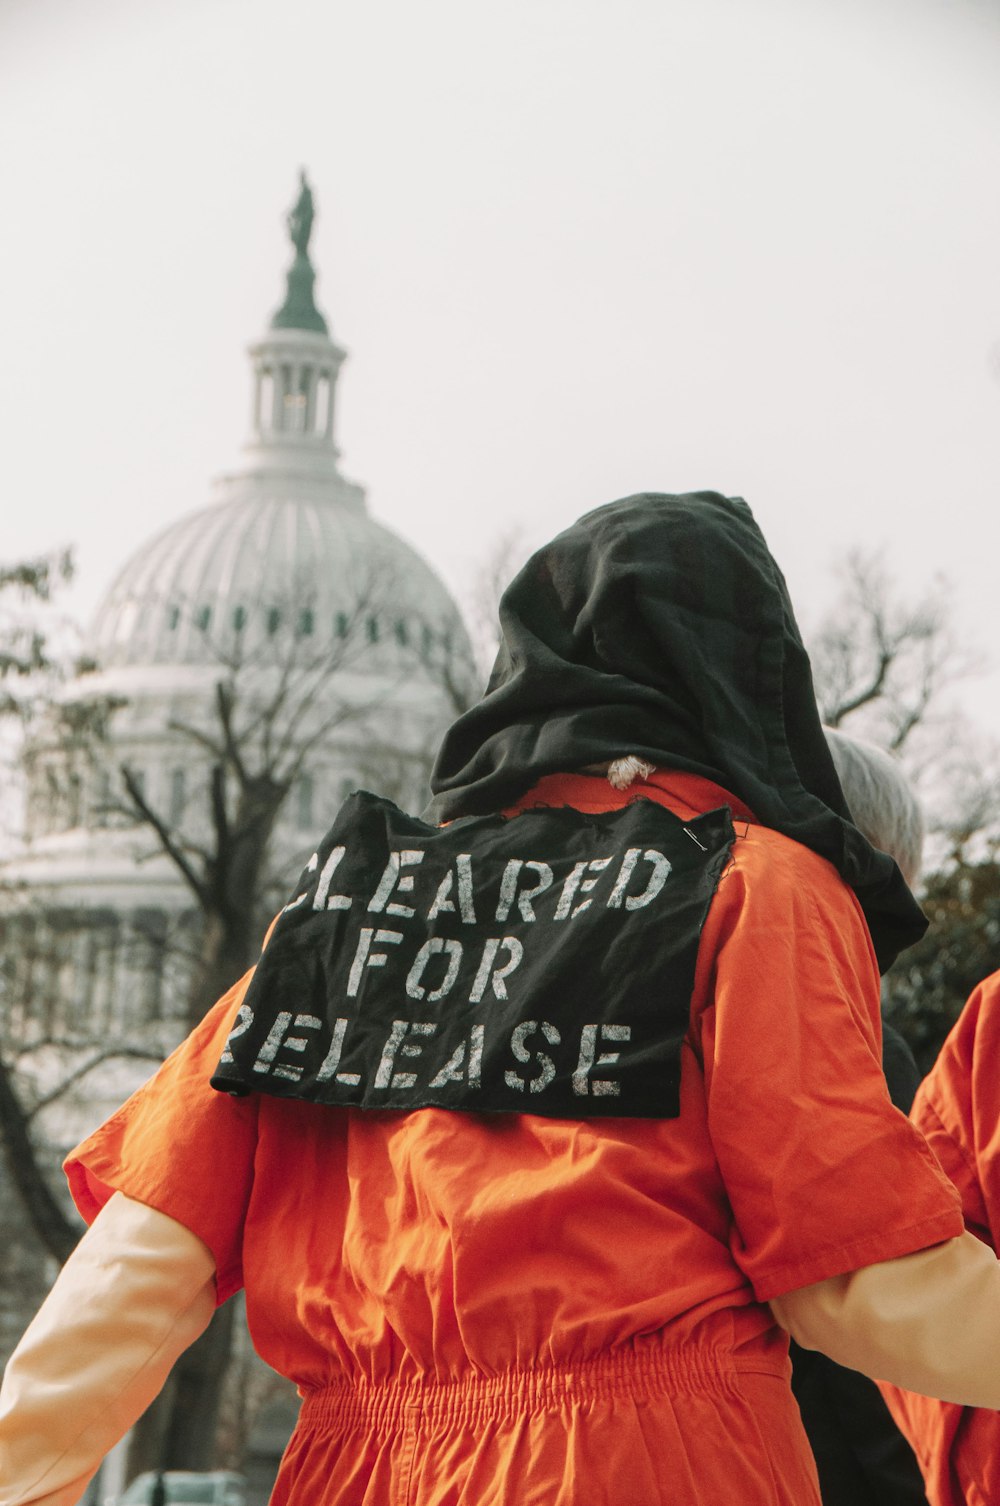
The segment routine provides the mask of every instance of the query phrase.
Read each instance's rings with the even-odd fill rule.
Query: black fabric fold
[[[501,645],[484,697],[449,728],[436,761],[428,819],[441,821],[499,810],[513,803],[541,777],[633,753],[661,767],[689,770],[714,780],[745,802],[762,822],[831,861],[859,898],[882,971],[926,930],[926,921],[893,859],[873,847],[853,825],[823,733],[809,665],[784,581],[746,502],[708,492],[634,495],[591,511],[532,557],[507,588],[500,605]]]

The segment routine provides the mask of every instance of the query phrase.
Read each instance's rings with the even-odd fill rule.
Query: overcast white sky
[[[902,588],[917,590],[940,570],[960,592],[965,632],[991,654],[1000,620],[1000,10],[988,0],[337,0],[0,0],[0,497],[0,557],[76,543],[81,609],[92,605],[126,556],[153,531],[208,500],[211,476],[233,466],[246,434],[250,386],[244,351],[280,301],[290,252],[282,222],[305,164],[317,198],[318,299],[350,357],[341,375],[337,429],[346,473],[368,486],[372,514],[417,544],[455,589],[500,531],[517,526],[536,544],[589,507],[634,490],[712,487],[746,496],[788,577],[801,617],[831,592],[829,562],[851,545],[883,546]],[[1000,729],[1000,676],[981,681],[984,718]]]

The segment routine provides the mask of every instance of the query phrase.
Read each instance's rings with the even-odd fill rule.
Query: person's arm
[[[771,1299],[770,1307],[780,1325],[804,1348],[819,1350],[841,1364],[906,1390],[964,1405],[1000,1410],[1000,1263],[993,1251],[971,1234],[967,1233],[935,1246],[827,1279]]]
[[[100,1212],[62,1270],[49,1295],[9,1361],[0,1390],[0,1506],[74,1506],[106,1454],[157,1396],[175,1360],[206,1328],[216,1305],[214,1259],[203,1242],[179,1222],[117,1192]]]
[[[774,834],[752,829],[734,844],[732,865],[721,880],[704,928],[697,975],[705,996],[696,995],[692,1042],[703,1063],[708,1129],[732,1214],[729,1249],[762,1304],[809,1286],[952,1240],[963,1233],[960,1201],[923,1137],[890,1102],[881,1065],[878,970],[858,902],[828,863]]]

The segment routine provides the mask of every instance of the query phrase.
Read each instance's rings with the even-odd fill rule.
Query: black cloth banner
[[[256,1091],[333,1105],[402,1110],[431,1106],[459,1111],[536,1113],[554,1117],[675,1117],[679,1111],[680,1045],[685,1036],[702,925],[735,837],[730,812],[723,808],[685,822],[651,800],[638,799],[619,811],[588,815],[568,808],[530,810],[515,817],[471,817],[436,828],[362,791],[348,799],[273,929],[211,1084],[235,1095]]]
[[[891,856],[873,847],[853,824],[822,729],[809,664],[783,578],[745,501],[705,492],[688,494],[639,494],[591,511],[532,556],[505,591],[500,604],[501,643],[486,692],[445,734],[434,769],[429,819],[440,821],[508,808],[546,774],[568,772],[631,754],[666,770],[686,770],[705,776],[744,802],[758,821],[811,849],[832,863],[860,899],[882,972],[926,931],[926,920]]]

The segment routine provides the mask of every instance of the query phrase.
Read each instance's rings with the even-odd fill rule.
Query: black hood
[[[782,576],[745,501],[711,492],[635,495],[593,510],[533,556],[508,587],[500,603],[501,645],[484,697],[448,729],[435,765],[430,816],[438,822],[508,807],[541,777],[632,754],[664,767],[688,770],[712,779],[747,803],[760,822],[807,846],[833,863],[862,903],[882,971],[927,928],[925,919],[892,858],[872,847],[853,824],[822,731],[808,662]]]

